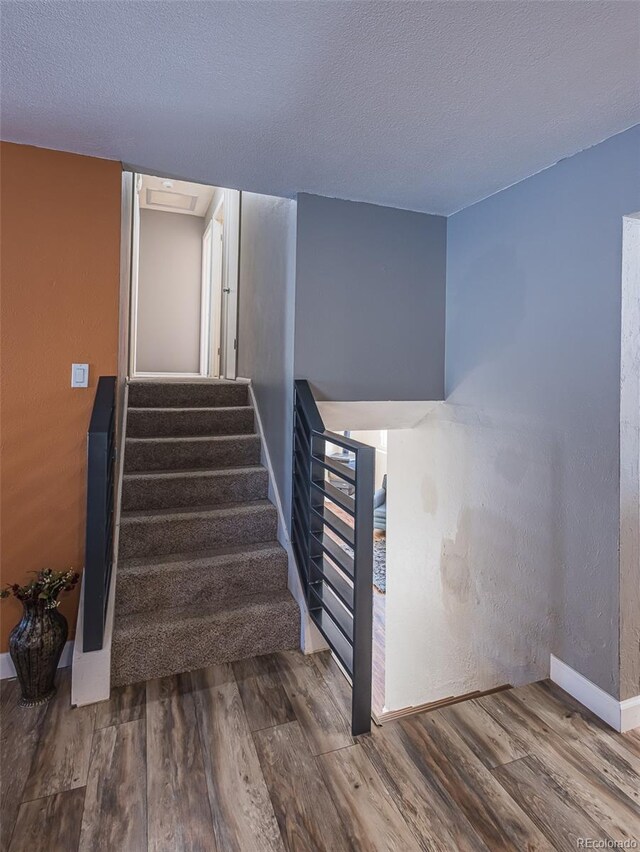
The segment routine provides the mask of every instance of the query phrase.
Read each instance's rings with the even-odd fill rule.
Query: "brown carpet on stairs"
[[[277,541],[277,511],[268,499],[268,473],[260,464],[260,442],[246,384],[231,382],[189,383],[136,382],[129,387],[116,593],[116,609],[112,654],[112,683],[120,685],[299,646],[299,609],[287,589],[287,555]]]

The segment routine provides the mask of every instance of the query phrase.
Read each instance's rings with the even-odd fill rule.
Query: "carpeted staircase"
[[[246,384],[231,382],[189,383],[137,383],[129,387],[114,631],[112,646],[112,685],[120,685],[299,646],[299,610],[287,587],[287,557],[276,538],[277,511],[268,499],[268,472],[260,464],[260,446]]]

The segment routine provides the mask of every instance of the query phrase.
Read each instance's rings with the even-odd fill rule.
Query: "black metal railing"
[[[88,432],[87,463],[87,502],[83,621],[83,652],[102,649],[113,559],[115,468],[115,436],[116,376],[104,376],[99,378]]]
[[[296,379],[294,405],[292,543],[310,615],[352,682],[352,734],[357,735],[371,730],[372,647],[373,511],[375,448],[326,430],[308,382]],[[327,444],[340,449],[338,453],[327,453]]]

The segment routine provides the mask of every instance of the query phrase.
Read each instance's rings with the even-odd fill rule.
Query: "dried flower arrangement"
[[[45,608],[52,609],[59,605],[58,595],[63,591],[71,591],[76,585],[79,579],[79,574],[71,569],[67,571],[54,571],[50,569],[44,569],[37,572],[31,572],[37,575],[34,579],[24,585],[10,584],[0,591],[0,598],[5,598],[12,595],[24,603],[40,601],[45,601]]]

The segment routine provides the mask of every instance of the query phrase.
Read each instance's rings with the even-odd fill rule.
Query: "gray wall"
[[[241,211],[241,250],[239,300],[238,375],[252,379],[275,476],[287,523],[290,515],[293,369],[293,328],[294,316],[296,204],[290,200],[243,192]]]
[[[526,617],[529,606],[538,606],[539,625],[529,642],[542,645],[614,696],[619,690],[618,628],[619,622],[618,554],[619,528],[619,417],[622,217],[640,208],[640,127],[636,127],[449,218],[448,241],[446,384],[450,420],[476,415],[478,426],[472,426],[457,455],[457,466],[486,463],[492,470],[493,490],[460,493],[460,514],[467,519],[465,548],[476,561],[503,535],[513,598],[512,611]],[[497,495],[519,508],[517,526],[506,529],[502,523]],[[534,575],[543,594],[531,600],[519,596]],[[536,494],[523,487],[530,477],[533,465],[542,489]],[[511,438],[499,449],[492,437],[507,429]]]
[[[410,400],[443,398],[446,237],[446,218],[379,206],[303,194],[298,196],[295,314],[295,377],[310,379],[318,398],[337,400]]]
[[[136,367],[138,372],[162,372],[199,373],[203,218],[194,216],[141,209],[140,215]]]

